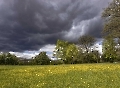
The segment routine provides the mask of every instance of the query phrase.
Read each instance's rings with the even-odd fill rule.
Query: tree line
[[[17,57],[15,55],[8,53],[1,53],[0,56],[0,65],[46,65],[50,64],[50,60],[48,56],[47,57],[46,52],[40,52],[40,54],[35,56],[34,58],[29,59]]]
[[[103,18],[104,22],[104,24],[102,32],[103,37],[102,50],[102,54],[97,51],[93,45],[95,44],[96,40],[93,36],[89,35],[84,35],[80,36],[77,42],[78,43],[74,43],[63,40],[59,40],[57,41],[55,49],[53,55],[56,60],[52,60],[47,56],[46,52],[41,52],[33,58],[29,59],[23,59],[19,58],[14,55],[12,55],[9,53],[1,53],[0,56],[0,64],[5,65],[41,65],[45,65],[56,64],[54,65],[61,64],[72,64],[89,63],[98,63],[111,62],[111,63],[115,62],[119,62],[120,60],[120,24],[120,0],[113,0],[104,10],[101,17]]]

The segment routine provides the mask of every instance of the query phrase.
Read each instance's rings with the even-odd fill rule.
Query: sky
[[[100,43],[101,37],[102,39],[101,33],[103,26],[103,21],[101,17],[101,13],[103,12],[103,8],[107,7],[109,2],[113,1],[111,0],[0,0],[0,51],[3,52],[9,52],[16,55],[20,57],[30,58],[38,54],[42,51],[46,51],[49,56],[52,57],[52,51],[54,50],[56,42],[59,39],[66,40],[64,41],[76,42],[81,35],[88,34],[94,36]]]

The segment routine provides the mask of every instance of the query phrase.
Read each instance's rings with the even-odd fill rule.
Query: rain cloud
[[[111,0],[61,0],[0,0],[0,51],[10,51],[21,52],[27,50],[38,50],[48,44],[55,44],[57,40],[57,39],[61,39],[69,41],[77,41],[77,40],[79,36],[84,34],[88,34],[92,35],[97,38],[101,38],[101,32],[103,24],[102,22],[101,15],[103,8],[105,8]]]

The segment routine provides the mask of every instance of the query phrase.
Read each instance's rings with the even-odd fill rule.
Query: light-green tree
[[[56,58],[60,58],[65,64],[78,63],[80,62],[80,52],[81,52],[75,44],[67,42],[68,41],[58,40],[56,44],[56,47],[54,51],[54,57]]]
[[[116,59],[117,54],[116,56],[116,50],[115,45],[116,45],[114,40],[112,39],[114,38],[106,38],[108,39],[105,38],[103,42],[103,48],[102,46],[103,51],[104,61],[109,62],[107,61],[112,62]]]
[[[56,45],[53,56],[58,59],[60,59],[65,60],[66,54],[67,49],[69,45],[69,42],[62,40],[58,40],[56,44]]]
[[[67,64],[68,63],[74,64],[79,63],[80,57],[80,53],[78,52],[80,52],[76,46],[75,44],[70,44],[67,48],[66,55],[65,59],[66,58],[65,60]]]

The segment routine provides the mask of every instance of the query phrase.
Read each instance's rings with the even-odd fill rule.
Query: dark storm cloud
[[[73,30],[71,30],[72,26],[78,27],[74,30],[75,33],[72,34],[74,34],[79,33],[74,39],[78,37],[80,33],[81,32],[87,33],[90,34],[94,34],[95,37],[100,37],[100,33],[102,26],[102,22],[100,18],[100,15],[103,7],[107,6],[108,1],[111,1],[109,0],[61,0],[0,0],[0,50],[3,51],[17,51],[32,50],[36,50],[45,45],[46,44],[55,44],[57,39],[67,39],[69,40],[74,35],[70,34]],[[88,27],[84,27],[82,30],[80,24],[86,26],[86,23]],[[70,35],[66,37],[67,33],[68,34]],[[94,20],[95,16],[97,18]]]
[[[90,21],[89,27],[86,32],[86,34],[91,35],[97,38],[101,38],[102,36],[102,31],[101,31],[103,27],[103,22],[101,18],[102,17],[95,17],[97,18],[93,18],[95,19]]]

